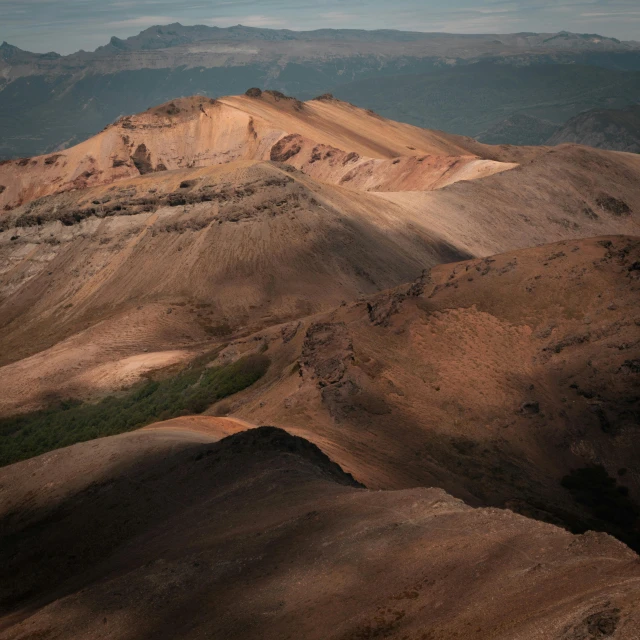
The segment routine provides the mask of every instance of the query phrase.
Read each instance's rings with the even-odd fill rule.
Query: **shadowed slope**
[[[640,104],[636,104],[624,109],[594,109],[586,111],[570,119],[553,134],[547,144],[577,143],[601,148],[627,152],[640,153]]]
[[[16,640],[37,634],[79,638],[202,637],[295,638],[344,640],[375,637],[400,638],[475,636],[505,639],[589,637],[592,628],[604,628],[610,638],[630,638],[640,629],[638,556],[605,535],[574,536],[554,527],[494,509],[475,510],[433,488],[381,493],[362,490],[312,444],[270,427],[231,436],[216,444],[202,444],[190,437],[141,432],[80,445],[0,471],[0,478],[10,471],[14,490],[6,493],[3,508],[3,570],[21,567],[4,586],[0,637]],[[27,512],[28,495],[20,490],[20,477],[53,489],[40,493]],[[73,473],[88,464],[89,477]]]
[[[640,157],[567,145],[541,154],[515,169],[471,182],[461,182],[430,193],[415,191],[365,193],[349,188],[323,183],[281,163],[232,162],[222,165],[157,173],[45,198],[11,211],[0,220],[0,315],[2,364],[41,354],[0,371],[5,391],[2,412],[37,405],[53,392],[86,398],[133,382],[150,369],[181,362],[210,343],[309,315],[414,279],[424,268],[469,257],[480,257],[537,244],[609,233],[638,234]],[[391,161],[386,188],[392,188],[396,179],[409,189],[412,169],[422,166],[419,157]],[[331,172],[334,157],[310,164]],[[366,176],[357,172],[355,182]]]
[[[425,224],[449,241],[454,238],[456,246],[465,248],[470,254],[485,256],[513,249],[530,247],[569,238],[583,238],[612,233],[640,235],[640,179],[640,156],[610,152],[573,145],[563,145],[550,150],[541,150],[541,154],[512,170],[471,182],[458,182],[438,191],[379,193],[379,197],[397,204],[413,215],[421,216]]]
[[[231,413],[254,423],[272,423],[304,429],[326,444],[327,453],[372,489],[438,486],[474,504],[508,506],[526,514],[575,527],[605,529],[636,545],[640,497],[640,478],[637,471],[638,377],[640,350],[637,309],[640,298],[638,238],[613,237],[556,244],[452,265],[440,265],[414,284],[261,335],[273,364],[261,387],[233,399]],[[602,464],[606,471],[602,482],[620,486],[619,517],[602,511],[599,504],[583,504],[561,482],[570,471]],[[223,362],[255,349],[254,339],[232,345],[220,355]]]

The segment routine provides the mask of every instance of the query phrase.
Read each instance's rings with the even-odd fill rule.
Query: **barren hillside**
[[[640,296],[638,239],[613,237],[576,242],[567,242],[432,269],[412,285],[233,343],[218,357],[221,363],[262,348],[274,362],[265,381],[225,405],[227,412],[255,424],[276,424],[297,430],[324,447],[330,456],[370,488],[442,487],[473,504],[504,506],[567,525],[604,527],[634,537],[637,507],[630,506],[631,524],[601,521],[559,485],[569,471],[602,464],[611,478],[627,487],[636,506],[640,501],[640,485],[635,438],[639,408],[636,393],[639,351],[637,305]]]
[[[640,635],[639,585],[640,472],[638,458],[640,327],[640,156],[567,145],[555,148],[491,146],[386,120],[328,96],[302,103],[273,92],[255,91],[215,101],[185,98],[119,121],[91,140],[63,152],[0,166],[0,335],[0,515],[0,638],[290,638],[350,640],[504,639],[627,640]]]
[[[425,188],[438,183],[445,171],[452,172],[444,183],[486,175],[509,168],[514,165],[483,161],[476,156],[484,147],[470,139],[430,131],[386,120],[364,110],[330,98],[303,103],[276,93],[255,91],[252,95],[232,97],[215,100],[199,97],[176,100],[138,115],[123,118],[96,136],[70,149],[40,157],[3,162],[0,166],[0,206],[7,210],[47,195],[105,184],[148,173],[221,164],[236,160],[263,160],[287,158],[310,169],[316,160],[328,160],[340,151],[340,167],[321,172],[333,182],[366,164],[370,174],[370,162],[405,156],[444,156],[434,168],[427,163],[414,182],[420,188],[420,179],[425,182]],[[296,154],[290,146],[275,145],[288,136],[296,136]],[[376,174],[386,174],[386,164],[374,163]]]
[[[637,555],[604,534],[573,535],[552,526],[494,509],[473,509],[437,489],[373,492],[361,488],[314,445],[276,429],[265,428],[235,435],[213,444],[209,438],[151,430],[79,445],[0,471],[0,481],[12,484],[1,505],[7,543],[0,547],[3,570],[13,577],[2,582],[0,637],[15,640],[43,636],[83,638],[285,638],[326,639],[483,637],[508,640],[515,638],[633,638],[640,631],[640,577]]]
[[[108,184],[63,191],[8,210],[0,218],[0,289],[1,363],[10,366],[0,369],[5,391],[0,406],[2,412],[30,409],[60,395],[89,398],[134,382],[151,370],[180,363],[221,340],[322,311],[416,278],[422,271],[435,265],[566,239],[614,233],[637,234],[637,212],[640,207],[640,157],[567,145],[556,149],[494,147],[386,121],[329,98],[303,104],[271,94],[254,94],[207,105],[228,128],[209,127],[209,138],[197,136],[200,148],[164,161],[192,165],[197,157],[204,166],[140,174],[135,165],[112,169],[137,174],[133,177],[103,176]],[[163,106],[133,119],[132,132],[147,142],[152,165],[160,161],[153,148],[175,149],[186,128],[207,119],[196,99]],[[122,122],[92,142],[96,149],[121,135]],[[41,163],[43,171],[71,171],[72,164],[59,158],[52,164]],[[39,189],[57,191],[58,187],[25,167]],[[70,151],[80,167],[88,158],[82,145]],[[486,157],[433,155],[438,149],[447,154],[459,151],[482,153]],[[14,171],[18,165],[4,165],[0,170]]]

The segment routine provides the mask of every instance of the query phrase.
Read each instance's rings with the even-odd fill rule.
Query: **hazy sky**
[[[462,33],[503,33],[523,31],[553,32],[561,30],[602,34],[619,38],[640,40],[640,0],[324,0],[0,0],[0,38],[24,49],[41,52],[53,50],[65,54],[79,49],[92,50],[107,42],[112,34],[124,38],[137,33],[148,26],[173,22],[227,26],[238,24],[276,28],[311,29],[322,27],[343,28],[389,28],[423,31],[442,31]]]

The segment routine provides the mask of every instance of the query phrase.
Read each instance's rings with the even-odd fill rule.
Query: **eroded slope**
[[[236,160],[270,160],[274,145],[289,135],[298,135],[310,156],[323,146],[341,150],[353,160],[356,155],[365,162],[402,156],[456,156],[444,161],[453,175],[457,164],[465,165],[474,160],[479,164],[473,171],[461,172],[459,179],[485,175],[512,167],[491,160],[484,163],[475,156],[486,151],[493,157],[496,152],[470,139],[426,130],[387,120],[349,104],[330,98],[303,103],[275,92],[259,92],[214,100],[201,97],[179,99],[134,116],[122,118],[96,136],[74,147],[49,155],[0,163],[0,209],[8,210],[43,196],[88,187],[105,184],[147,173],[220,164]],[[433,177],[422,175],[424,188],[437,184],[442,170],[435,166]],[[377,173],[384,174],[384,164]],[[329,178],[334,171],[324,172]],[[418,175],[413,183],[421,183]]]

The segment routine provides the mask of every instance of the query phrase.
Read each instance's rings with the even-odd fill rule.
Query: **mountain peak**
[[[7,61],[14,60],[19,57],[23,61],[27,62],[33,59],[46,59],[50,60],[60,58],[60,54],[54,52],[44,53],[41,54],[23,50],[5,41],[4,40],[0,46],[0,59]]]
[[[17,56],[21,54],[25,55],[33,55],[23,51],[16,46],[12,45],[5,41],[4,40],[1,46],[0,44],[0,59],[7,61],[14,59]]]

